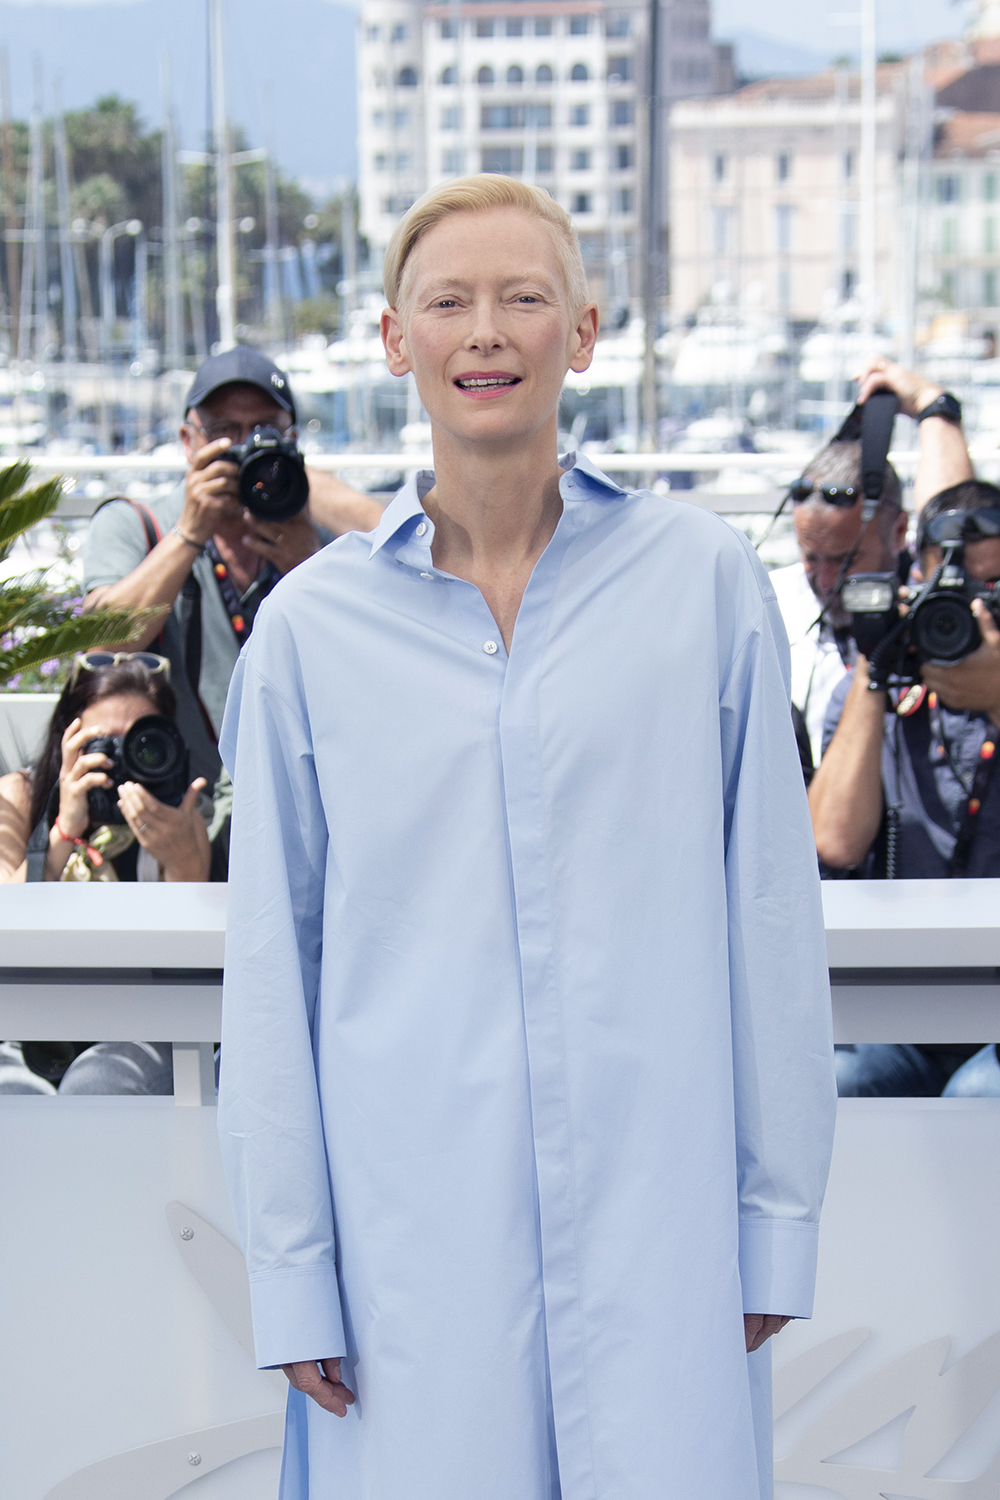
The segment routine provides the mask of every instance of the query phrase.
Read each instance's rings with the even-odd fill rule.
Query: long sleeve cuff
[[[275,1368],[283,1364],[342,1357],[347,1353],[336,1269],[332,1264],[310,1267],[295,1267],[251,1275],[250,1286],[255,1347],[258,1369]]]
[[[739,1223],[739,1264],[745,1313],[772,1314],[804,1318],[812,1317],[818,1248],[818,1224],[793,1220],[745,1219]]]

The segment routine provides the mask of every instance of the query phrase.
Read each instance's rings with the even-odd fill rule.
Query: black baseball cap
[[[219,388],[234,383],[246,383],[256,386],[268,395],[296,421],[296,409],[287,376],[266,356],[254,348],[244,345],[237,346],[204,360],[196,372],[185,402],[185,411],[202,403]]]

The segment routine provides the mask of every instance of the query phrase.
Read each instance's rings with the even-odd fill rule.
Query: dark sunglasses
[[[964,543],[1000,537],[1000,508],[983,508],[974,510],[952,510],[943,512],[929,519],[920,531],[919,548],[932,544],[941,546],[951,543]]]
[[[825,502],[839,508],[850,508],[858,501],[862,494],[862,487],[858,485],[819,485],[803,477],[794,481],[789,490],[789,496],[795,505],[807,500],[814,494],[818,494]]]

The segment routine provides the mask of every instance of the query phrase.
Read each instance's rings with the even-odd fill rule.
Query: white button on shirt
[[[427,522],[422,521],[415,527],[415,535],[421,537],[427,533]]]
[[[483,649],[486,653],[491,655],[496,653],[498,650],[498,643],[493,640],[489,640],[484,643]]]

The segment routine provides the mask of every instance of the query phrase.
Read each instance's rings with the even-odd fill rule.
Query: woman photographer
[[[134,780],[120,784],[116,801],[124,822],[93,828],[89,805],[91,792],[114,787],[107,773],[113,762],[103,753],[84,751],[88,742],[103,736],[124,736],[136,720],[152,713],[173,719],[175,702],[166,659],[147,652],[129,654],[94,651],[76,657],[70,681],[55,708],[44,748],[33,769],[0,777],[0,884],[29,880],[28,842],[44,821],[47,827],[43,879],[48,880],[156,880],[194,882],[209,879],[210,849],[205,821],[197,807],[205,780],[194,780],[178,807],[170,807]]]
[[[106,754],[85,747],[100,737],[124,737],[138,719],[156,713],[172,720],[176,706],[166,659],[154,654],[93,651],[77,656],[70,679],[55,708],[43,750],[32,768],[0,777],[0,884],[26,881],[207,881],[210,869],[210,844],[204,814],[212,814],[202,777],[193,781],[177,807],[169,806],[136,781],[113,782],[108,772],[115,764]],[[95,1043],[0,1043],[0,1093],[54,1093],[111,1094],[170,1094],[173,1086],[171,1048],[166,1044],[127,1042]],[[115,807],[124,822],[114,820]]]

